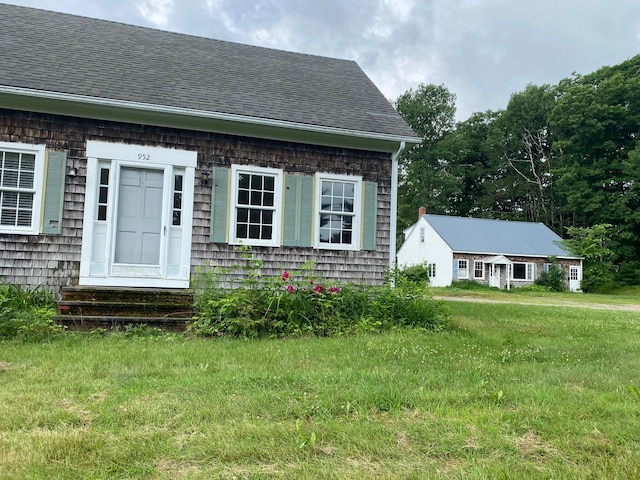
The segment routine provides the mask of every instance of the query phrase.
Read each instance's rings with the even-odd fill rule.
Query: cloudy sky
[[[355,60],[390,100],[422,83],[444,84],[457,98],[458,120],[464,120],[473,112],[504,108],[511,94],[522,89],[528,84],[556,83],[574,72],[587,74],[604,65],[614,65],[640,53],[640,1],[636,0],[229,0],[0,0],[4,3],[36,7],[218,39],[311,54]]]

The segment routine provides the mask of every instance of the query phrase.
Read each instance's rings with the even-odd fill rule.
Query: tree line
[[[513,94],[505,109],[473,113],[466,121],[455,122],[455,96],[443,85],[423,84],[402,94],[395,102],[396,109],[423,140],[421,144],[405,151],[400,160],[398,231],[415,223],[419,206],[426,206],[429,213],[538,222],[544,223],[561,236],[597,226],[606,226],[602,239],[611,255],[611,274],[619,284],[640,284],[640,54],[615,66],[602,68],[588,75],[574,74],[555,85],[528,85],[524,90]]]

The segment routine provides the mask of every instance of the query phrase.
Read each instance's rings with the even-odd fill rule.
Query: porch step
[[[141,324],[171,330],[184,330],[193,313],[193,292],[186,290],[139,288],[81,287],[65,287],[62,291],[61,298],[57,305],[57,314],[53,319],[55,323],[76,329],[109,328]]]

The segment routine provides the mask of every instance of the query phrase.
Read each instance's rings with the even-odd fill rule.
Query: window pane
[[[251,189],[254,190],[262,190],[262,181],[263,177],[258,175],[251,175]]]
[[[98,220],[101,221],[105,221],[107,216],[107,206],[105,205],[99,205],[98,208]]]
[[[174,193],[174,197],[173,208],[177,209],[181,209],[182,207],[182,194],[180,193]]]
[[[107,203],[108,188],[106,187],[100,187],[99,190],[99,198],[98,202],[102,204]]]
[[[344,195],[345,197],[353,199],[355,195],[355,185],[352,183],[346,183],[344,187]]]
[[[31,209],[33,204],[33,194],[29,193],[25,193],[23,192],[18,195],[18,207],[22,209]]]
[[[25,226],[27,227],[31,226],[32,211],[28,210],[21,210],[18,212],[17,225],[20,226]]]
[[[250,176],[245,174],[241,174],[239,175],[238,186],[239,188],[248,189],[249,187],[249,182]]]
[[[354,210],[353,200],[345,199],[344,204],[344,210],[342,211],[352,213]]]
[[[258,206],[262,205],[262,193],[259,191],[252,191],[251,194],[251,205]]]
[[[0,225],[15,226],[16,224],[16,210],[11,210],[5,209],[3,208],[0,214]]]
[[[3,192],[2,201],[2,207],[6,208],[8,207],[12,208],[16,208],[18,203],[18,193],[14,192]]]
[[[3,172],[2,182],[2,186],[7,187],[17,188],[18,184],[18,170],[9,170],[5,168]]]
[[[257,209],[251,209],[250,211],[249,222],[254,224],[256,223],[260,223],[260,219],[261,215],[260,216],[261,211]]]
[[[249,192],[246,190],[240,190],[238,193],[238,203],[242,205],[248,205],[249,203]]]
[[[326,181],[322,181],[321,194],[324,196],[329,196],[332,194],[331,183],[332,182]]]
[[[344,184],[340,182],[333,182],[333,195],[335,196],[342,197],[344,194]]]
[[[514,263],[513,266],[513,278],[516,279],[525,280],[526,278],[526,264],[522,263]]]
[[[109,175],[109,169],[105,168],[101,168],[100,171],[100,184],[103,185],[108,185]]]
[[[236,237],[239,238],[246,239],[247,237],[247,225],[245,224],[238,224],[236,230]]]
[[[181,224],[181,211],[179,210],[174,210],[173,212],[173,216],[172,225],[175,226],[180,226]]]
[[[274,192],[275,190],[275,177],[271,176],[265,176],[264,179],[264,189],[265,191]]]
[[[23,171],[20,173],[19,184],[19,188],[32,189],[34,186],[34,172],[32,171]]]
[[[237,210],[238,222],[248,223],[249,214],[249,210],[245,208],[241,208]]]
[[[260,226],[258,225],[249,225],[249,238],[252,239],[260,239]]]
[[[272,227],[267,225],[264,225],[262,229],[262,239],[265,240],[270,240],[272,237]]]
[[[181,175],[175,175],[174,184],[174,190],[177,192],[181,192],[183,189],[183,176]]]
[[[265,192],[263,198],[263,206],[274,206],[274,193]]]
[[[266,225],[272,225],[273,223],[273,213],[275,212],[268,210],[264,210],[266,211],[263,211],[262,219],[262,223]]]

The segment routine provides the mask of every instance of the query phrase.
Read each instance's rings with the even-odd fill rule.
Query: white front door
[[[80,280],[80,285],[131,286],[187,288],[189,284],[192,216],[193,210],[193,188],[195,175],[196,153],[163,148],[125,145],[89,141],[87,145],[88,160]]]
[[[490,287],[495,287],[500,288],[500,283],[501,269],[500,265],[491,264],[490,267],[490,279],[489,283]]]
[[[569,291],[576,292],[581,290],[581,266],[569,266]]]

